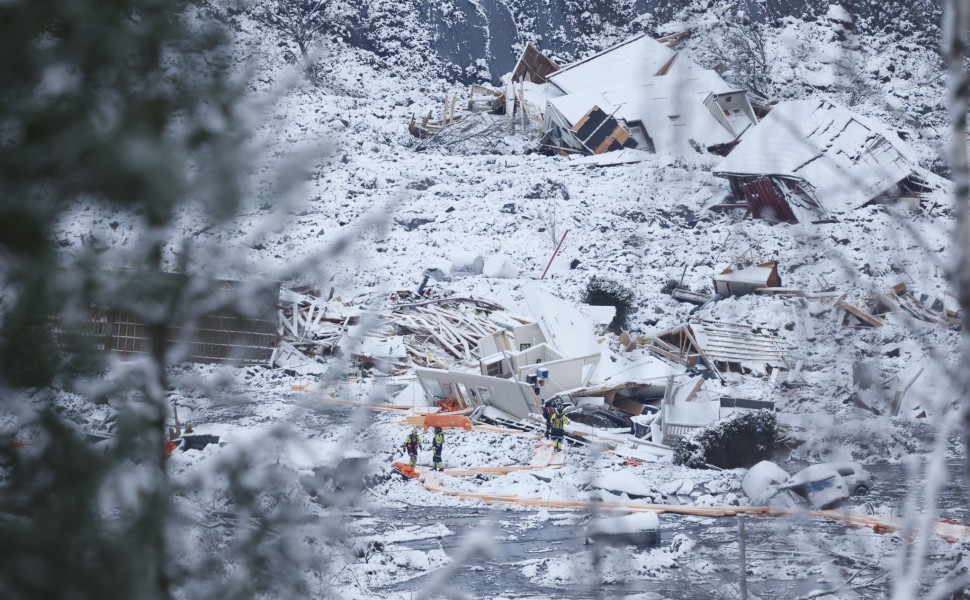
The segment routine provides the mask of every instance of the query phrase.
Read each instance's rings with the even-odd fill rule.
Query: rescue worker
[[[543,415],[546,423],[545,438],[549,439],[551,435],[551,418],[555,410],[555,406],[559,401],[556,399],[547,399],[543,405]]]
[[[444,467],[441,455],[445,438],[441,427],[436,427],[432,445],[433,457],[433,471],[443,471]]]
[[[416,466],[417,462],[418,451],[422,448],[422,442],[418,433],[418,429],[414,427],[406,438],[405,442],[403,446],[409,457],[409,464],[412,468]]]
[[[571,421],[565,416],[563,406],[559,404],[550,418],[551,430],[551,435],[554,451],[561,452],[564,435],[565,435],[564,426]]]

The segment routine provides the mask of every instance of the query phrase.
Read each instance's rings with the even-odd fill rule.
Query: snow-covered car
[[[872,477],[859,463],[847,462],[825,463],[809,466],[791,477],[780,467],[771,461],[762,461],[748,470],[741,482],[742,490],[754,504],[761,505],[791,506],[797,504],[804,504],[821,510],[837,505],[853,495],[866,494],[872,487]]]
[[[863,468],[861,464],[853,462],[831,462],[812,465],[803,469],[789,479],[788,485],[796,486],[815,481],[821,481],[833,475],[837,475],[842,478],[850,495],[865,495],[872,489],[872,478],[870,473]]]

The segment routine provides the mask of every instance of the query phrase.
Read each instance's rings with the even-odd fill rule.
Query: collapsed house
[[[516,77],[528,78],[558,92],[547,100],[544,113],[544,134],[540,142],[540,149],[562,154],[572,153],[595,154],[627,148],[636,148],[653,152],[688,152],[705,150],[725,154],[747,129],[757,123],[758,119],[745,91],[728,84],[715,72],[701,67],[667,45],[644,34],[625,41],[590,57],[557,69],[550,59],[542,60],[534,47],[527,47],[513,73],[513,83]]]
[[[827,219],[832,213],[878,201],[893,201],[903,198],[919,199],[919,194],[930,190],[925,171],[919,167],[916,152],[894,132],[878,122],[823,100],[782,101],[748,134],[714,171],[714,175],[727,179],[734,196],[744,203],[752,216],[775,222],[808,222]]]
[[[612,406],[631,416],[641,414],[644,405],[638,401],[661,400],[669,376],[684,374],[684,369],[664,363],[650,356],[633,359],[613,355],[607,346],[596,342],[593,321],[575,305],[528,287],[524,293],[534,321],[494,332],[480,340],[477,372],[461,369],[417,369],[416,373],[431,404],[461,409],[487,406],[497,408],[519,419],[541,414],[541,402],[551,398],[572,396],[584,403]],[[645,397],[635,393],[650,391],[652,385],[652,392]]]
[[[540,143],[542,147],[560,153],[576,152],[595,154],[625,148],[637,148],[654,152],[674,152],[709,151],[725,154],[746,130],[757,123],[757,117],[745,91],[728,84],[714,71],[702,68],[679,52],[643,34],[621,43],[593,56],[564,67],[546,76],[548,83],[562,93],[547,101],[544,123],[546,131]]]
[[[412,118],[409,131],[416,137],[440,139],[450,128],[458,128],[467,137],[483,114],[492,116],[507,130],[540,130],[539,150],[550,154],[569,155],[594,155],[617,151],[690,153],[708,151],[724,155],[737,143],[743,133],[758,123],[759,115],[746,90],[728,84],[714,70],[704,69],[673,48],[686,33],[656,40],[644,34],[626,40],[592,56],[562,67],[528,42],[512,72],[503,78],[503,86],[472,85],[466,113],[456,113],[454,99],[446,99],[441,119],[432,119],[432,112],[422,119]]]
[[[746,326],[699,319],[695,318],[683,326],[664,333],[655,338],[650,349],[658,355],[691,368],[701,368],[712,372],[719,377],[725,372],[752,373],[766,376],[776,369],[790,370],[786,349],[778,336],[770,332]]]

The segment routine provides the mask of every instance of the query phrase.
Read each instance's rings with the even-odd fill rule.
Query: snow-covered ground
[[[521,291],[527,282],[562,298],[578,301],[592,275],[608,278],[633,291],[637,304],[626,325],[633,336],[650,336],[683,324],[695,306],[676,302],[663,290],[672,279],[696,292],[711,292],[713,276],[749,252],[762,260],[777,260],[783,286],[810,291],[833,289],[859,300],[903,282],[911,289],[941,298],[948,290],[953,210],[945,188],[925,199],[920,211],[900,206],[843,207],[830,222],[775,225],[709,209],[729,196],[727,182],[710,175],[720,157],[656,155],[635,164],[605,167],[521,152],[529,141],[519,138],[458,152],[438,147],[420,151],[406,128],[412,115],[437,110],[446,92],[464,98],[465,91],[414,60],[389,63],[348,45],[330,43],[321,86],[309,86],[273,56],[277,41],[244,21],[239,32],[240,61],[256,66],[250,76],[263,124],[255,144],[269,150],[254,176],[256,193],[246,212],[228,226],[214,230],[189,210],[182,215],[180,237],[198,247],[196,268],[236,279],[273,277],[335,291],[338,296],[416,288],[424,269],[465,253],[506,256],[519,271],[514,279],[473,275],[435,284],[441,292],[489,299],[516,313],[529,314]],[[429,492],[421,483],[388,473],[408,430],[396,413],[346,412],[290,388],[304,381],[275,370],[193,367],[177,369],[173,397],[200,432],[220,435],[222,444],[173,455],[168,470],[185,488],[186,503],[216,509],[229,501],[214,494],[224,461],[244,449],[259,449],[260,461],[286,471],[295,490],[319,468],[338,466],[343,457],[370,456],[369,479],[351,507],[373,506],[376,516],[344,519],[354,539],[351,551],[333,565],[332,594],[347,597],[408,596],[404,582],[448,566],[457,556],[440,548],[410,549],[412,542],[454,535],[444,524],[386,530],[389,510],[474,509],[482,503]],[[956,364],[959,334],[936,325],[893,318],[879,330],[842,327],[831,304],[753,295],[722,300],[698,312],[704,318],[764,327],[780,334],[799,373],[784,389],[765,379],[728,373],[720,388],[731,395],[774,400],[784,412],[832,415],[835,426],[818,430],[786,460],[853,459],[867,464],[898,461],[926,451],[935,427],[955,400],[947,372]],[[835,36],[837,17],[815,23],[787,20],[770,41],[778,97],[824,96],[908,131],[925,167],[937,167],[943,117],[932,57],[924,48],[877,54],[899,40]],[[690,503],[699,506],[745,505],[738,472],[695,471],[665,463],[625,464],[618,456],[589,447],[574,447],[562,468],[484,477],[440,477],[445,488],[483,494],[510,494],[546,500]],[[725,570],[717,555],[737,555],[734,527],[707,520],[711,532],[725,526],[719,553],[695,552],[696,537],[678,532],[657,548],[631,555],[623,550],[562,552],[516,565],[521,575],[540,588],[582,584],[664,579],[683,564],[699,576]],[[485,432],[449,431],[445,459],[449,468],[527,464],[535,452],[536,439]],[[58,237],[67,254],[78,252],[92,234],[120,257],[143,235],[130,219],[81,207],[66,219]],[[925,369],[897,418],[879,417],[850,403],[854,364],[868,364],[880,379]],[[789,548],[790,563],[768,554],[749,556],[752,578],[843,581],[836,565],[812,564],[816,551]],[[862,532],[826,529],[821,539],[835,541],[837,555],[863,554],[859,561],[883,561],[895,542]],[[880,84],[856,99],[844,84],[846,67],[835,60],[849,45],[863,63],[863,78]],[[271,177],[282,166],[310,159],[297,190],[278,196]],[[309,513],[324,519],[333,514],[319,498],[294,495]],[[565,515],[516,508],[510,520],[570,519]],[[697,11],[666,29],[716,27]],[[81,423],[93,410],[69,398],[64,403]],[[547,278],[539,280],[558,239],[569,231]],[[711,58],[700,37],[684,46],[700,60]],[[711,597],[722,597],[724,580],[711,579]],[[419,463],[430,465],[428,433]],[[886,503],[874,508],[890,514],[903,508]],[[909,118],[928,107],[921,123]],[[393,585],[394,591],[367,591]]]

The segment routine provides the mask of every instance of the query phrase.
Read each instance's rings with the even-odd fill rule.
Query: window
[[[494,377],[500,377],[504,376],[503,361],[500,360],[487,365],[486,366],[486,375]]]
[[[528,349],[533,345],[529,343],[521,343],[523,344],[519,344],[519,352],[524,351]]]
[[[855,475],[855,471],[851,468],[846,468],[845,467],[837,469],[838,474],[844,477],[853,476]]]

